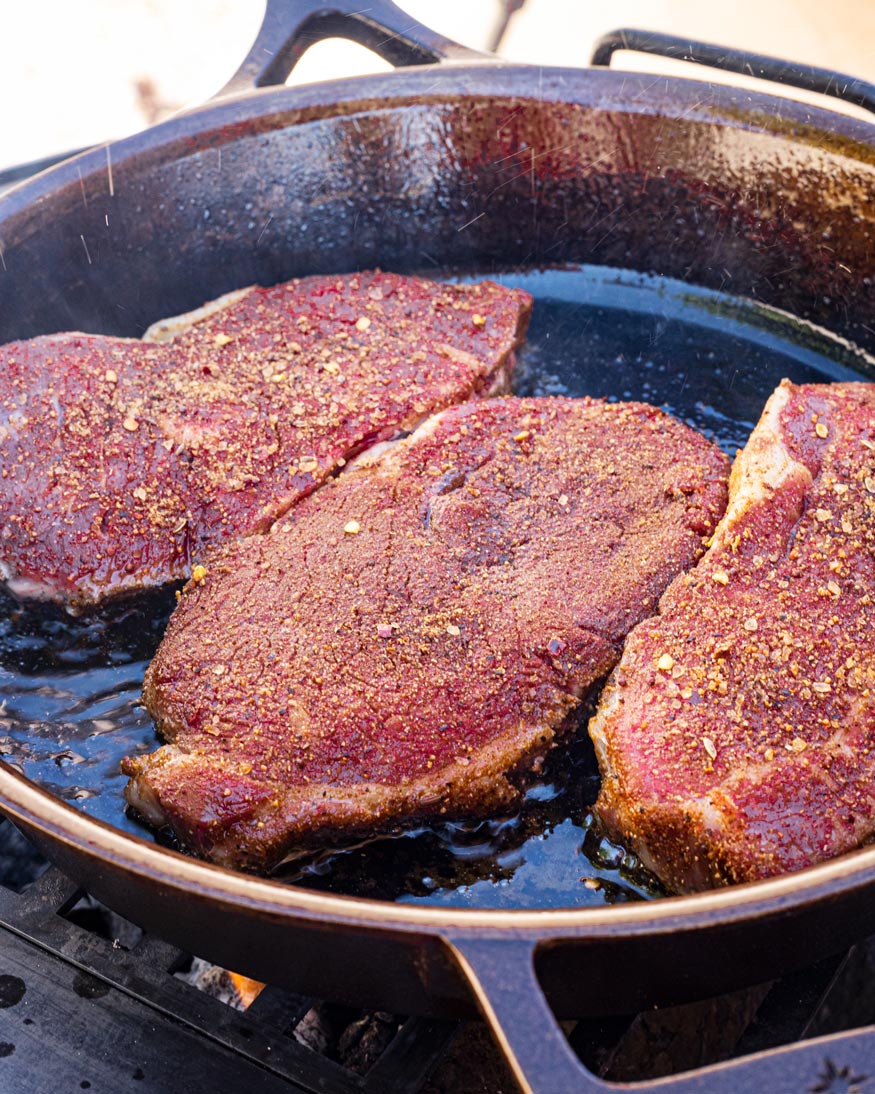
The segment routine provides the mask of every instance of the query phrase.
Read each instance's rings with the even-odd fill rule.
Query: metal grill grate
[[[171,1091],[283,1094],[302,1091],[324,1094],[501,1094],[515,1089],[498,1052],[481,1023],[462,1025],[425,1018],[370,1015],[268,985],[245,1012],[212,996],[177,974],[191,965],[191,956],[133,926],[95,903],[57,869],[47,866],[7,822],[0,821],[0,1090],[24,1094],[85,1090],[115,1094],[164,1094]],[[777,981],[693,1004],[621,1017],[585,1019],[565,1025],[572,1044],[590,1071],[614,1082],[643,1081],[873,1022],[875,1013],[875,938]],[[312,1027],[327,1017],[334,1037],[313,1036]],[[846,1090],[825,1075],[823,1090]]]
[[[343,1094],[392,1091],[401,1094],[418,1090],[455,1033],[455,1024],[424,1018],[383,1018],[390,1032],[388,1043],[364,1074],[296,1039],[295,1030],[317,1001],[268,985],[246,1012],[240,1012],[173,974],[191,961],[189,955],[118,920],[119,936],[138,938],[130,947],[119,938],[106,938],[82,925],[73,910],[82,907],[83,891],[54,867],[48,869],[18,892],[8,883],[0,884],[0,1090],[25,1094],[91,1089],[109,1094],[175,1092],[253,1091],[282,1094],[297,1091]],[[348,1012],[349,1026],[361,1021],[362,1013]]]

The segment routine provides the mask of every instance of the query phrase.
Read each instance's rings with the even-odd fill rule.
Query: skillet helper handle
[[[798,1094],[807,1091],[840,1089],[856,1090],[873,1077],[875,1054],[875,1026],[805,1041],[687,1073],[627,1085],[611,1083],[587,1071],[570,1046],[545,997],[535,971],[536,940],[523,937],[486,938],[457,931],[443,931],[443,935],[523,1094],[609,1094],[627,1090],[636,1094],[736,1094],[740,1091],[767,1091],[771,1094]],[[597,994],[598,984],[591,984],[589,990]]]
[[[306,50],[317,42],[334,37],[346,38],[370,49],[395,67],[431,64],[447,60],[485,60],[488,56],[454,42],[413,19],[390,0],[369,0],[365,5],[359,0],[267,0],[264,18],[256,39],[237,72],[215,97],[220,97],[257,88],[282,85]]]
[[[591,56],[591,65],[609,67],[615,52],[628,51],[655,55],[710,67],[837,98],[875,113],[875,84],[842,73],[745,51],[734,50],[721,46],[638,29],[625,28],[606,33],[597,41]]]

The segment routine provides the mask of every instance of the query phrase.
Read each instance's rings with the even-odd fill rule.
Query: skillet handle
[[[370,49],[396,67],[430,64],[446,60],[484,60],[490,56],[463,46],[437,33],[406,14],[391,0],[369,0],[365,5],[359,0],[267,0],[264,18],[256,40],[236,73],[215,98],[263,87],[282,85],[306,50],[319,41],[333,37],[346,38]]]
[[[632,1086],[605,1081],[586,1069],[572,1050],[544,995],[535,970],[537,940],[521,937],[486,938],[454,931],[442,933],[523,1094],[607,1094],[633,1090],[637,1094],[736,1094],[740,1091],[767,1091],[771,1094],[797,1094],[801,1091],[844,1089],[863,1091],[867,1079],[871,1081],[875,1056],[875,1026],[805,1041],[676,1076],[637,1083]],[[598,984],[591,984],[587,990],[597,994]]]
[[[656,55],[706,66],[830,96],[875,112],[875,84],[842,73],[745,51],[734,50],[721,46],[638,29],[625,28],[609,32],[598,39],[591,56],[591,65],[609,67],[615,51],[629,51]]]

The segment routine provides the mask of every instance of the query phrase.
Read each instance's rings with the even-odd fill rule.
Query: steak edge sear
[[[493,284],[451,285],[377,272],[312,278],[231,293],[197,311],[152,326],[142,341],[77,333],[45,336],[0,347],[0,458],[4,471],[0,484],[0,572],[15,596],[63,601],[76,610],[112,596],[185,578],[209,546],[267,530],[276,519],[363,449],[414,428],[431,413],[467,399],[506,390],[514,350],[523,340],[531,308],[530,295]]]
[[[857,847],[875,835],[872,748],[875,723],[875,606],[875,385],[860,383],[796,386],[785,380],[772,396],[731,474],[729,505],[710,548],[694,570],[676,579],[663,596],[658,614],[633,630],[589,729],[598,752],[603,782],[596,808],[607,827],[632,847],[672,890],[681,891],[759,879],[802,868]]]
[[[627,630],[653,610],[671,577],[695,561],[725,506],[728,460],[705,438],[653,407],[585,399],[508,399],[468,403],[433,417],[408,438],[378,455],[366,456],[297,506],[268,536],[249,538],[212,555],[201,583],[189,582],[145,679],[144,700],[167,744],[153,753],[124,761],[129,803],[154,825],[170,824],[186,848],[222,864],[265,871],[291,853],[419,822],[496,814],[518,802],[526,777],[564,733],[582,696],[615,665]]]

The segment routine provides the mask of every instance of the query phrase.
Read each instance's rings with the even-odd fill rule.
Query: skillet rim
[[[554,937],[582,934],[589,936],[669,933],[685,928],[724,926],[751,918],[761,919],[798,910],[821,899],[846,897],[875,883],[875,846],[865,847],[808,868],[769,879],[690,894],[616,905],[539,909],[483,909],[407,904],[320,892],[218,866],[134,836],[81,812],[4,764],[0,768],[0,809],[11,819],[80,854],[142,876],[163,887],[267,915],[380,927],[392,930],[439,933],[449,928],[511,928],[517,933]]]
[[[835,110],[761,92],[689,78],[609,69],[552,68],[487,61],[477,64],[452,62],[287,88],[265,88],[205,104],[135,135],[97,146],[13,187],[0,198],[0,250],[16,241],[2,233],[10,222],[43,218],[45,203],[66,187],[106,174],[110,160],[114,171],[157,156],[169,163],[201,148],[191,144],[213,135],[225,141],[328,118],[416,106],[460,103],[472,99],[531,99],[533,86],[539,101],[617,112],[651,114],[679,122],[700,121],[749,132],[760,132],[797,143],[825,145],[831,154],[875,167],[875,124]],[[520,936],[600,936],[665,933],[783,915],[817,901],[846,897],[875,883],[875,846],[859,849],[804,870],[771,879],[704,892],[621,905],[540,909],[473,909],[404,904],[316,892],[213,865],[146,841],[91,817],[0,762],[0,811],[73,852],[180,892],[274,916],[438,935],[452,927],[511,929]]]
[[[842,144],[831,151],[848,158],[860,158],[875,167],[875,115],[871,121],[823,106],[816,106],[783,96],[681,76],[665,76],[608,68],[574,68],[513,64],[488,59],[478,64],[445,61],[437,64],[289,87],[266,87],[217,99],[181,112],[152,127],[125,137],[103,142],[12,186],[0,198],[0,233],[7,222],[38,207],[66,184],[79,183],[106,173],[109,160],[114,170],[139,158],[156,154],[169,161],[178,142],[190,153],[201,150],[189,142],[232,129],[230,140],[247,135],[231,128],[248,122],[269,123],[251,134],[333,117],[481,98],[531,99],[604,111],[661,116],[674,122],[704,121],[743,131],[761,132],[809,145],[819,138],[828,145]],[[581,83],[595,92],[585,96],[570,85]],[[536,84],[534,97],[526,81]],[[11,241],[0,238],[6,249]],[[445,81],[451,87],[437,90]]]

